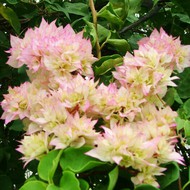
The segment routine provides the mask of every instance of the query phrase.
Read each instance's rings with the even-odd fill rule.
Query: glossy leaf
[[[0,4],[0,14],[4,17],[2,18],[6,19],[17,33],[18,35],[20,31],[21,26],[20,23],[20,22],[17,15],[11,8],[3,6],[4,5]]]
[[[98,13],[97,16],[100,17],[107,19],[109,22],[118,26],[122,25],[123,23],[122,19],[117,15],[113,8],[113,7],[111,3],[109,3],[101,9]]]
[[[49,184],[46,189],[47,190],[64,190],[60,187],[56,186],[52,184]]]
[[[126,18],[128,11],[127,13],[128,9],[128,0],[120,0],[114,1],[116,0],[110,0],[109,2],[111,3],[115,12],[120,18],[124,20]]]
[[[164,175],[162,176],[160,176],[156,179],[158,179],[158,183],[160,184],[160,188],[161,190],[164,189],[179,178],[179,172],[180,172],[178,164],[174,162],[171,163],[167,165],[162,166],[167,168],[167,169],[164,173]]]
[[[34,181],[30,181],[24,184],[19,190],[46,190],[47,184],[41,181],[36,181],[38,180]]]
[[[86,24],[85,29],[84,27],[85,33],[87,33],[88,34],[91,40],[91,43],[93,47],[94,47],[97,41],[97,36],[95,28],[93,23],[86,20],[84,20]]]
[[[159,189],[153,186],[147,184],[143,184],[138,186],[134,189],[137,190],[159,190]]]
[[[68,12],[68,13],[82,16],[86,16],[88,13],[88,5],[84,3],[73,3],[65,2],[64,4],[66,9]]]
[[[106,164],[96,159],[86,155],[84,154],[92,148],[86,147],[82,147],[77,149],[75,148],[69,147],[71,148],[66,149],[63,153],[60,160],[60,164],[63,170],[70,170],[76,173],[80,173],[86,171],[87,171],[94,168],[98,166],[104,165]]]
[[[106,190],[113,190],[116,184],[118,178],[119,170],[117,165],[111,172],[110,171],[108,175],[109,177],[109,182],[108,189]]]
[[[83,179],[78,179],[79,181],[81,190],[89,190],[89,186],[88,182]]]
[[[108,43],[114,47],[115,47],[118,52],[119,53],[125,55],[128,50],[130,49],[129,42],[128,44],[127,40],[123,39],[108,39],[107,42]]]
[[[101,65],[99,66],[95,66],[94,68],[94,72],[96,76],[100,75],[104,75],[107,72],[114,68],[115,66],[120,65],[122,64],[123,60],[123,59],[120,55],[116,54],[109,56],[105,56],[100,59],[100,60],[95,63],[97,65]]]
[[[63,174],[60,181],[60,187],[64,190],[81,190],[80,188],[80,184],[74,173],[70,171],[63,171]]]
[[[59,163],[60,155],[63,152],[58,150],[54,150],[52,151],[51,151],[41,159],[39,164],[38,167],[38,173],[41,179],[48,181],[50,181],[51,182],[56,169],[57,169],[58,163]]]

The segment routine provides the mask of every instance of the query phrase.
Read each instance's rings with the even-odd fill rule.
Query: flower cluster
[[[175,86],[174,79],[179,79],[176,77],[170,77],[174,69],[180,72],[185,68],[190,66],[190,46],[182,46],[180,42],[179,38],[175,39],[171,36],[168,36],[162,28],[160,31],[160,33],[155,29],[150,36],[139,41],[139,49],[134,51],[134,55],[127,53],[124,58],[124,64],[121,66],[116,68],[116,72],[113,73],[115,78],[119,81],[122,86],[128,86],[131,88],[136,88],[146,96],[146,97],[151,96],[159,95],[161,98],[165,95],[167,90],[167,86]]]
[[[66,76],[75,71],[77,71],[82,74],[86,76],[93,76],[91,65],[96,59],[91,53],[92,48],[90,41],[82,38],[83,32],[76,34],[73,30],[69,24],[64,28],[60,27],[56,28],[55,21],[49,24],[43,19],[39,27],[34,29],[28,29],[25,35],[24,39],[20,39],[11,35],[11,44],[12,48],[7,52],[11,54],[7,63],[8,64],[13,67],[18,68],[25,64],[33,74],[39,71],[50,71],[53,75],[60,76]]]
[[[176,85],[171,81],[177,77],[170,77],[174,69],[181,71],[190,64],[188,57],[190,50],[189,46],[182,46],[179,40],[167,35],[161,28],[160,34],[157,30],[154,30],[150,37],[142,39],[139,43],[139,49],[134,51],[134,55],[127,53],[124,58],[124,64],[117,67],[114,73],[115,81],[107,86],[94,81],[93,72],[91,65],[96,59],[91,52],[92,48],[89,40],[84,39],[81,32],[76,34],[69,24],[64,28],[60,27],[56,27],[55,22],[49,24],[43,19],[41,25],[37,28],[28,30],[23,39],[11,36],[11,44],[12,48],[9,50],[10,56],[7,64],[17,68],[26,65],[30,82],[26,82],[18,87],[10,88],[1,103],[4,112],[1,118],[5,120],[5,124],[17,119],[23,120],[25,126],[26,132],[25,136],[17,150],[23,154],[23,160],[27,163],[34,159],[39,159],[50,150],[55,149],[64,149],[70,146],[78,148],[85,145],[89,145],[93,148],[86,154],[106,162],[116,163],[119,166],[127,168],[131,167],[137,172],[131,179],[135,185],[145,183],[159,186],[155,176],[162,175],[165,169],[160,165],[172,161],[183,163],[182,157],[175,151],[174,147],[177,140],[175,118],[177,114],[169,106],[164,107],[161,100],[165,94],[168,86]],[[104,125],[99,126],[99,118]],[[159,44],[155,43],[159,40]]]

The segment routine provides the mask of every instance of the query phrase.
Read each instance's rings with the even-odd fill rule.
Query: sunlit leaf
[[[76,173],[80,173],[86,171],[87,171],[94,168],[98,166],[104,165],[106,164],[96,159],[86,155],[84,154],[92,148],[86,147],[82,147],[77,149],[75,148],[69,147],[71,148],[66,149],[63,153],[60,160],[60,164],[63,170],[70,170]]]
[[[110,3],[109,3],[101,9],[98,13],[97,16],[100,17],[104,18],[110,22],[111,23],[119,26],[123,24],[123,22],[121,18],[117,15],[113,8],[112,4]]]
[[[74,173],[70,171],[63,171],[63,173],[60,181],[60,185],[63,190],[81,190],[80,188],[80,184],[78,179],[76,178],[75,173]]]
[[[143,184],[138,186],[134,189],[137,190],[159,190],[159,189],[153,186],[147,184]]]
[[[78,179],[79,181],[81,190],[89,190],[89,186],[88,182],[83,179]]]
[[[46,189],[47,190],[64,190],[62,188],[57,186],[53,184],[49,184]]]
[[[164,101],[168,104],[166,105],[172,106],[175,101],[180,104],[183,104],[183,102],[180,97],[176,89],[174,88],[169,88],[164,98]]]
[[[116,184],[118,178],[119,170],[117,166],[110,172],[109,171],[108,177],[109,175],[109,182],[108,189],[106,190],[113,190]]]
[[[24,184],[19,190],[46,190],[47,184],[41,181],[36,181],[38,180],[34,181],[30,181]]]
[[[41,179],[48,181],[51,181],[52,179],[59,162],[60,157],[61,153],[62,152],[58,150],[54,150],[52,151],[51,151],[41,159],[39,164],[38,167],[38,173]]]
[[[118,52],[119,53],[124,55],[130,48],[129,43],[128,44],[127,40],[123,39],[108,39],[107,42],[108,43],[112,45],[114,47],[115,47]]]
[[[101,65],[99,66],[95,66],[94,68],[94,72],[96,76],[100,75],[104,75],[107,72],[114,68],[115,66],[120,65],[122,64],[123,60],[123,58],[119,55],[115,54],[110,56],[105,56],[100,59],[100,60],[95,63],[97,65]]]

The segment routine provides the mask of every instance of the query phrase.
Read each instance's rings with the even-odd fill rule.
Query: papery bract
[[[44,132],[41,132],[37,134],[33,134],[29,136],[25,135],[23,140],[21,140],[21,145],[16,149],[23,154],[22,160],[25,162],[25,165],[31,161],[31,160],[35,159],[39,159],[51,149],[51,146],[49,144],[50,139],[49,138]]]

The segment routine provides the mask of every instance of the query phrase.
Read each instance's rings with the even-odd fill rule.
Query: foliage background
[[[28,28],[38,26],[43,16],[48,21],[57,20],[56,24],[65,26],[69,22],[76,31],[85,30],[85,36],[91,39],[93,47],[94,54],[101,58],[94,66],[95,76],[107,85],[112,78],[111,71],[115,65],[121,64],[121,58],[125,55],[126,51],[132,51],[137,48],[137,41],[143,37],[148,35],[156,28],[163,27],[167,33],[180,38],[183,44],[190,44],[190,1],[172,0],[109,0],[94,1],[98,17],[97,34],[88,0],[74,0],[70,1],[54,0],[42,0],[38,2],[31,0],[0,0],[0,102],[3,98],[3,94],[7,93],[8,86],[17,86],[21,83],[27,80],[24,66],[19,70],[9,67],[6,63],[8,56],[6,52],[10,47],[10,35],[15,35],[22,37]],[[0,185],[1,189],[6,190],[18,189],[23,185],[28,170],[32,171],[34,176],[37,171],[37,161],[33,161],[24,169],[23,164],[19,159],[22,155],[14,150],[18,145],[18,141],[22,139],[23,127],[19,121],[15,121],[4,127],[4,120],[0,120]],[[177,120],[178,126],[178,133],[187,140],[184,141],[182,137],[176,148],[184,157],[186,166],[181,166],[181,172],[178,180],[172,183],[167,189],[180,189],[188,187],[188,182],[190,179],[190,151],[188,147],[190,143],[190,80],[190,69],[185,69],[184,73],[178,74],[180,78],[177,88],[170,88],[165,98],[166,101],[173,109],[178,111],[179,115]],[[126,183],[125,179],[120,179],[120,184]],[[102,176],[92,180],[96,183]],[[0,115],[2,114],[2,110],[0,110]]]

